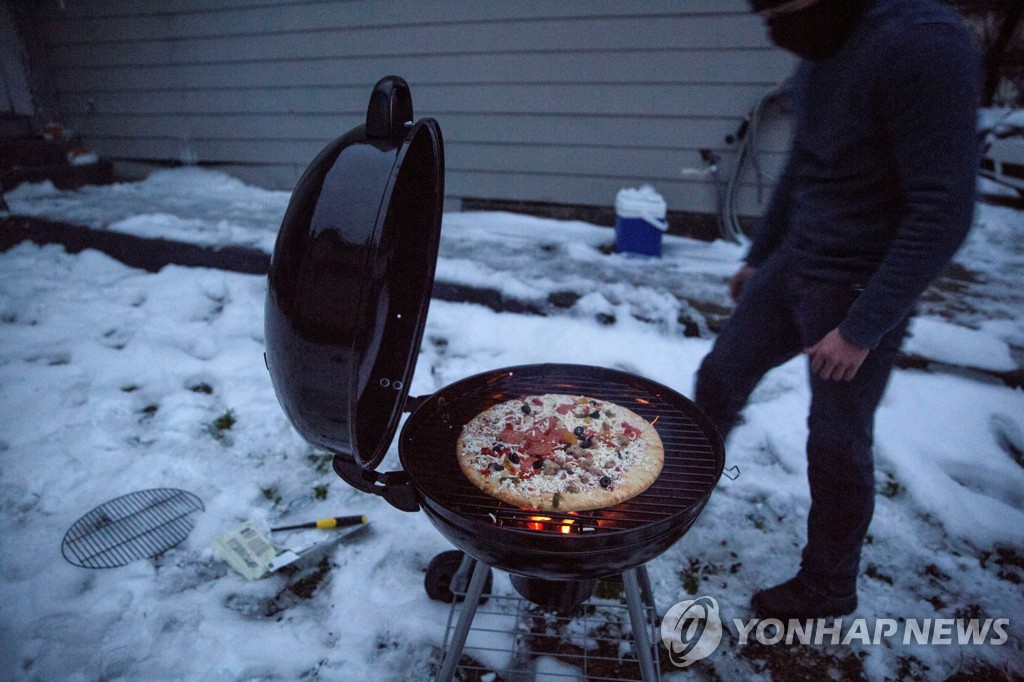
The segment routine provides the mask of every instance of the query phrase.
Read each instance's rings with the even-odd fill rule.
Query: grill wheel
[[[464,560],[467,555],[458,550],[449,550],[435,556],[428,565],[424,582],[425,591],[430,599],[447,603],[464,600],[465,588],[459,596],[453,594],[452,581],[459,570],[465,564]],[[479,603],[485,604],[492,589],[493,583],[493,572],[489,570],[482,596]],[[465,580],[467,584],[470,577],[470,565],[465,565]]]

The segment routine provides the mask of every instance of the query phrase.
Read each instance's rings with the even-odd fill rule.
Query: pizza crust
[[[639,495],[657,480],[664,463],[664,446],[655,428],[641,416],[620,405],[584,396],[546,394],[501,402],[483,411],[464,426],[457,443],[457,457],[461,469],[470,481],[488,495],[519,507],[559,512],[592,510],[617,504]]]

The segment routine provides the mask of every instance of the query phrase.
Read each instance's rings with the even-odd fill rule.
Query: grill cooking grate
[[[559,524],[573,521],[579,532],[591,534],[639,527],[699,509],[715,485],[722,466],[721,444],[712,440],[713,428],[691,402],[660,390],[660,386],[640,377],[618,373],[608,374],[580,365],[539,365],[507,371],[501,370],[445,387],[417,410],[404,428],[400,445],[405,468],[424,493],[457,513],[495,525],[525,528],[539,512],[517,508],[485,495],[462,474],[454,453],[462,425],[491,405],[525,395],[551,393],[582,394],[624,405],[654,424],[665,447],[665,463],[661,474],[652,486],[634,499],[593,512],[565,513],[543,511],[553,521],[534,530],[539,533],[564,533]]]
[[[609,600],[589,600],[575,614],[565,615],[539,607],[519,597],[491,594],[476,612],[459,667],[463,679],[486,679],[487,673],[495,673],[498,679],[510,680],[523,679],[613,681],[641,680],[642,676],[634,654],[628,610],[625,604]],[[644,607],[651,629],[652,655],[657,666],[660,633],[654,624],[656,619],[652,608]],[[458,599],[452,603],[443,646],[447,651],[462,600]]]
[[[137,559],[154,557],[182,542],[189,534],[194,524],[194,516],[205,508],[197,496],[182,490],[161,488],[138,491],[111,500],[90,511],[74,523],[65,535],[62,544],[62,552],[66,560],[75,565],[87,568],[111,568],[125,565]]]

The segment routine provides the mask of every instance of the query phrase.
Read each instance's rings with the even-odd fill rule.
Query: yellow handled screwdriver
[[[348,527],[366,523],[367,519],[365,515],[355,515],[353,516],[331,517],[312,522],[295,525],[281,527],[271,528],[271,532],[301,529],[310,529],[314,528],[323,530]]]

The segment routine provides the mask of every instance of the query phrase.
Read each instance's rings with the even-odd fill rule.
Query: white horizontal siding
[[[416,115],[437,117],[445,134],[448,197],[606,205],[621,186],[653,182],[675,211],[713,212],[715,192],[706,179],[684,177],[680,169],[701,166],[698,149],[711,148],[730,154],[724,141],[759,97],[788,74],[793,62],[767,44],[762,28],[742,0],[689,0],[685,2],[596,0],[565,2],[545,0],[342,0],[338,1],[228,0],[119,0],[74,3],[46,0],[37,11],[68,120],[98,152],[112,158],[161,161],[186,158],[243,170],[247,180],[288,188],[323,144],[362,121],[371,87],[380,76],[394,73],[410,81]],[[784,130],[766,141],[763,162],[771,169],[781,158]],[[755,212],[754,191],[744,190],[742,207]]]

